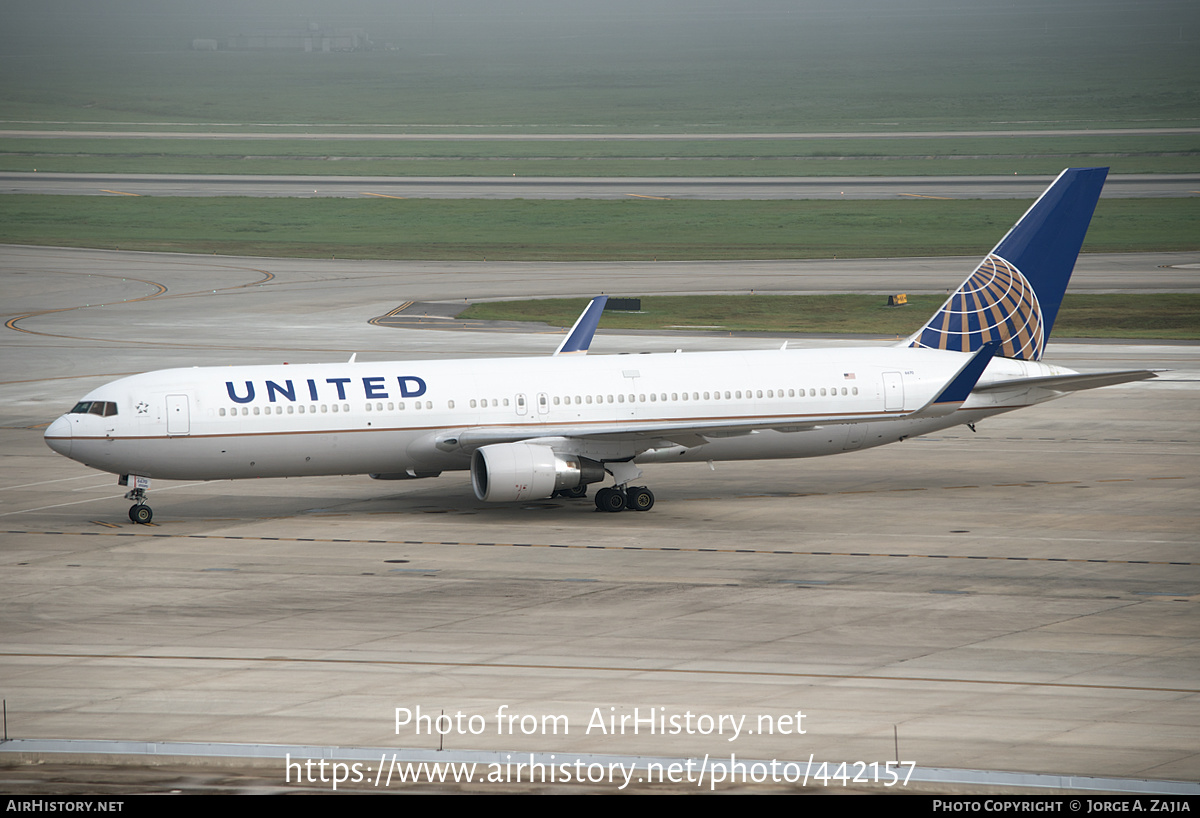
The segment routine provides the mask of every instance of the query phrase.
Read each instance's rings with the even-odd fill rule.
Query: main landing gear
[[[597,510],[611,512],[619,512],[624,510],[647,511],[653,507],[655,499],[651,490],[646,487],[623,487],[602,488],[595,494],[595,503]]]

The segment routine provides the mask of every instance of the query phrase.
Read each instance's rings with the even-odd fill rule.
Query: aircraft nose
[[[44,440],[51,449],[60,454],[69,457],[72,443],[72,428],[68,417],[64,414],[49,425],[44,434]]]

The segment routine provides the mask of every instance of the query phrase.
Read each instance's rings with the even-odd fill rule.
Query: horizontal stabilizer
[[[999,348],[999,342],[993,341],[984,344],[968,363],[931,403],[935,405],[951,403],[962,403],[968,397]]]
[[[1127,370],[1107,372],[1024,378],[1003,381],[977,386],[973,391],[978,393],[1025,388],[1040,388],[1060,392],[1071,392],[1148,379],[1157,377],[1156,372],[1151,370]]]
[[[999,341],[989,341],[978,350],[947,383],[932,400],[913,415],[924,418],[944,416],[955,412],[969,396],[1000,346]]]

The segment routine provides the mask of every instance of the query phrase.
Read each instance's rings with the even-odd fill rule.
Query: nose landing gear
[[[131,490],[124,495],[125,499],[131,500],[135,503],[129,510],[128,514],[130,521],[136,524],[149,524],[154,516],[152,510],[145,502],[150,482],[149,478],[133,475],[122,475],[118,482],[123,486],[132,486]]]

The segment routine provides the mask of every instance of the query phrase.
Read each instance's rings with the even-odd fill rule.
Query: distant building
[[[227,50],[275,50],[317,52],[350,51],[369,50],[372,46],[364,29],[336,29],[322,30],[315,24],[306,29],[259,30],[232,35],[227,38],[226,45]]]

